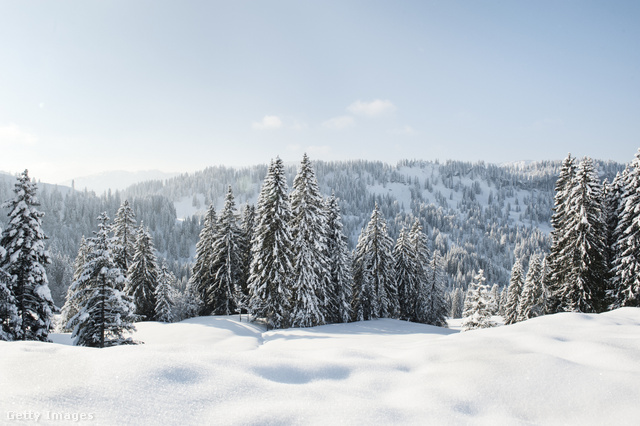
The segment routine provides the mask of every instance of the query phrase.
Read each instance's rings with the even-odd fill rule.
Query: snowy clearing
[[[640,308],[626,308],[602,314],[559,314],[538,318],[511,326],[465,332],[387,319],[310,328],[267,331],[232,317],[200,317],[173,324],[139,323],[135,339],[145,341],[144,345],[97,349],[69,346],[69,335],[51,335],[57,343],[19,342],[0,342],[0,423],[9,424],[20,415],[29,422],[65,424],[65,414],[68,422],[112,425],[169,424],[465,424],[636,424],[640,411]]]

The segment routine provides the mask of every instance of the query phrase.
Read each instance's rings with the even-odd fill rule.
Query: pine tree
[[[451,301],[451,310],[450,314],[451,318],[462,318],[463,309],[464,305],[464,294],[461,288],[455,288],[452,294]]]
[[[550,270],[550,274],[547,279],[547,285],[549,293],[548,303],[546,309],[548,313],[554,313],[558,311],[560,302],[559,298],[562,288],[567,281],[571,270],[572,260],[563,255],[567,248],[571,243],[568,236],[568,228],[569,204],[571,192],[574,185],[576,170],[575,160],[569,154],[562,163],[561,169],[555,187],[554,208],[554,212],[551,218],[551,224],[553,228],[551,232],[552,243],[548,260]]]
[[[213,244],[213,252],[211,270],[213,280],[209,288],[207,304],[214,315],[229,315],[238,311],[238,307],[243,305],[242,285],[243,273],[243,261],[242,232],[237,223],[237,218],[235,214],[235,202],[231,187],[229,186],[223,211],[222,211]]]
[[[67,292],[64,306],[62,308],[61,313],[60,328],[62,332],[71,332],[72,330],[65,327],[68,323],[77,313],[80,306],[73,302],[71,289],[71,285],[67,290]],[[85,264],[87,261],[87,257],[89,252],[89,248],[87,242],[83,236],[81,240],[78,252],[74,262],[72,282],[77,281],[80,277],[84,269]]]
[[[217,230],[217,219],[215,209],[211,203],[206,214],[202,230],[200,232],[198,241],[196,245],[196,249],[195,262],[192,269],[192,274],[189,283],[193,291],[198,294],[198,298],[204,303],[198,305],[202,308],[198,314],[203,315],[209,315],[211,312],[211,307],[203,302],[209,300],[209,289],[213,281],[212,271],[213,255],[213,246]]]
[[[542,315],[544,313],[543,286],[543,262],[541,256],[536,254],[532,256],[529,262],[529,267],[521,294],[517,309],[517,321],[522,321]]]
[[[394,243],[388,235],[386,223],[380,212],[377,203],[366,228],[362,233],[359,239],[354,260],[354,299],[353,306],[356,321],[378,318],[392,318],[397,315],[398,303],[397,288],[395,282],[395,273],[393,269],[394,261],[392,253]]]
[[[292,280],[293,297],[292,304],[292,326],[303,327],[325,324],[325,315],[331,308],[327,306],[330,302],[327,292],[330,282],[329,262],[326,249],[327,219],[325,214],[324,203],[313,168],[305,153],[299,169],[294,179],[292,191],[290,196],[292,213],[291,222],[294,260]]]
[[[136,237],[137,239],[135,213],[129,204],[128,200],[124,200],[117,212],[112,227],[115,241],[114,252],[114,257],[117,264],[126,277],[127,272],[133,261],[135,251]]]
[[[124,291],[133,299],[135,306],[135,313],[143,319],[149,321],[155,320],[156,315],[155,311],[156,303],[155,291],[157,286],[159,276],[157,260],[152,238],[147,230],[141,225],[138,230],[133,261],[129,268],[127,283]]]
[[[174,286],[176,279],[175,275],[170,271],[168,269],[164,260],[159,271],[158,284],[155,291],[156,304],[155,308],[156,318],[157,321],[168,323],[173,322],[174,318],[173,312],[175,307],[173,286]]]
[[[243,267],[242,271],[241,288],[242,293],[244,310],[246,310],[246,304],[248,303],[249,293],[247,284],[249,280],[250,273],[251,253],[251,242],[255,227],[255,206],[247,204],[244,209],[241,222],[242,240],[241,239],[242,247],[242,254],[243,258],[242,263]]]
[[[424,295],[426,288],[426,276],[423,272],[425,265],[418,264],[417,254],[415,251],[415,247],[410,240],[409,236],[404,227],[403,227],[400,232],[393,251],[395,278],[398,294],[399,308],[399,319],[418,322],[422,307],[420,297]]]
[[[332,195],[326,204],[327,214],[327,227],[328,231],[327,244],[327,248],[330,276],[330,284],[328,293],[332,300],[329,304],[331,310],[328,317],[328,321],[337,323],[342,322],[344,323],[349,321],[351,317],[351,307],[353,280],[351,268],[351,259],[344,233],[340,210],[336,197]]]
[[[560,309],[566,311],[589,312],[599,312],[604,309],[605,289],[607,275],[604,238],[606,234],[606,227],[602,210],[602,189],[595,172],[593,162],[590,158],[585,158],[579,165],[569,199],[569,205],[567,213],[566,232],[567,243],[560,253],[560,259],[570,259],[571,265],[569,272],[556,293]]]
[[[126,279],[114,259],[109,234],[108,216],[104,213],[98,217],[99,229],[95,236],[87,241],[88,251],[84,268],[78,279],[71,284],[71,298],[70,303],[78,306],[79,310],[65,327],[73,329],[72,336],[75,345],[95,347],[103,347],[134,343],[131,339],[124,336],[124,333],[136,330],[133,323],[137,318],[134,313],[135,306],[131,298],[122,291],[118,289]]]
[[[45,265],[50,263],[50,257],[44,246],[45,235],[42,229],[41,221],[44,214],[36,209],[39,203],[36,197],[36,184],[31,182],[26,169],[17,179],[14,190],[15,198],[4,203],[3,207],[10,209],[8,227],[3,231],[0,245],[3,249],[0,259],[0,268],[4,271],[3,288],[0,303],[2,307],[3,335],[18,340],[31,340],[48,341],[54,307],[49,288],[45,269]]]
[[[420,322],[440,327],[447,327],[446,317],[447,313],[447,308],[444,290],[444,278],[441,258],[437,250],[433,254],[430,266],[428,269],[429,275],[429,279],[424,283],[422,292],[424,295],[418,299],[423,300],[421,312],[423,312]]]
[[[504,321],[506,325],[513,324],[518,321],[518,309],[524,283],[524,274],[521,261],[517,259],[512,268],[510,281],[507,293],[507,299],[504,308]]]
[[[293,271],[293,242],[290,229],[291,213],[286,177],[283,162],[279,157],[271,163],[260,193],[258,201],[255,230],[252,240],[252,250],[251,273],[248,286],[250,295],[249,310],[254,318],[264,318],[268,326],[272,328],[286,328],[290,322],[291,279]]]
[[[468,290],[464,305],[463,319],[462,324],[462,330],[466,331],[479,328],[487,328],[495,325],[491,320],[489,293],[484,283],[485,279],[483,270],[479,270],[475,276]]]
[[[492,287],[490,292],[492,305],[491,307],[492,315],[498,315],[500,310],[500,306],[501,298],[500,289],[498,284],[494,284]]]
[[[616,240],[614,248],[615,256],[612,273],[614,277],[611,290],[609,292],[611,299],[611,307],[616,308],[622,306],[640,306],[640,149],[628,169],[623,181],[622,200],[619,211],[619,220],[615,234]]]

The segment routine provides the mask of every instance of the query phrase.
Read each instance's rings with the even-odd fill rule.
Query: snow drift
[[[533,319],[516,325],[464,332],[386,319],[311,328],[268,331],[234,317],[201,317],[173,324],[139,323],[134,338],[146,344],[98,349],[69,346],[69,335],[52,335],[57,343],[19,342],[0,342],[0,423],[9,423],[18,416],[39,415],[38,423],[64,424],[65,414],[68,423],[115,424],[441,424],[635,424],[640,414],[640,309],[626,308],[603,314],[559,314]]]

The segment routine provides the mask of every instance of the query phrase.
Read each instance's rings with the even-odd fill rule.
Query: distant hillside
[[[82,190],[86,189],[94,192],[99,195],[106,192],[110,189],[111,191],[122,190],[136,183],[150,180],[163,179],[167,179],[177,175],[177,173],[169,173],[156,170],[150,170],[146,171],[138,171],[134,172],[124,171],[110,171],[88,176],[78,177],[64,182],[62,184],[70,187],[73,186],[78,190]]]

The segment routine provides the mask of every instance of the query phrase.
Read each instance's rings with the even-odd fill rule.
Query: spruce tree
[[[168,269],[164,260],[161,265],[158,280],[158,284],[155,290],[156,306],[155,305],[156,320],[162,322],[168,323],[173,322],[174,318],[173,312],[175,307],[174,294],[174,286],[176,279],[175,275],[170,271]]]
[[[0,258],[0,267],[4,272],[4,279],[0,278],[4,283],[1,293],[3,332],[6,338],[12,338],[18,340],[31,340],[48,341],[54,307],[49,288],[45,269],[45,265],[50,263],[50,257],[44,246],[45,236],[41,223],[44,214],[35,208],[40,205],[36,197],[36,184],[31,182],[26,169],[17,179],[14,189],[15,198],[4,203],[3,207],[9,209],[9,222],[0,239],[0,245],[3,249]]]
[[[99,229],[95,236],[87,241],[88,251],[85,264],[79,278],[71,284],[71,299],[69,303],[79,306],[78,312],[70,320],[66,327],[73,329],[72,336],[75,345],[95,347],[103,347],[133,343],[132,338],[125,337],[124,333],[136,330],[133,323],[137,318],[134,313],[135,306],[131,298],[118,288],[122,286],[126,279],[114,259],[109,234],[108,216],[103,212],[98,218]]]
[[[616,239],[614,247],[615,257],[612,270],[613,278],[612,288],[609,292],[611,300],[611,307],[615,308],[623,306],[640,306],[640,149],[634,160],[628,168],[623,182],[622,197],[619,213],[619,220],[615,234]]]
[[[246,311],[246,304],[248,303],[249,293],[247,284],[249,280],[251,259],[251,242],[255,226],[255,206],[253,205],[247,204],[243,211],[241,222],[242,240],[242,254],[243,258],[242,263],[243,267],[242,271],[241,288],[242,293],[244,310]]]
[[[490,303],[490,296],[485,284],[486,279],[483,270],[479,270],[468,289],[464,305],[462,326],[462,330],[466,331],[474,329],[493,327],[495,324],[491,321]]]
[[[423,296],[418,299],[423,301],[421,311],[423,315],[419,318],[420,322],[440,327],[447,327],[446,317],[447,315],[447,308],[444,290],[445,285],[442,262],[441,258],[438,251],[434,251],[429,269],[429,278],[423,286]]]
[[[293,243],[290,226],[291,220],[291,208],[289,200],[287,182],[283,162],[279,157],[271,163],[259,196],[254,234],[252,240],[252,250],[251,273],[248,286],[250,295],[249,304],[249,310],[254,318],[263,318],[270,328],[286,328],[290,322],[291,281],[293,270]]]
[[[606,281],[607,276],[604,239],[606,235],[606,226],[602,209],[602,189],[598,179],[591,158],[584,158],[577,169],[572,189],[570,193],[566,227],[566,244],[560,253],[560,259],[569,259],[571,263],[569,272],[556,292],[560,310],[564,311],[585,312],[600,312],[606,307],[604,302]]]
[[[507,293],[507,299],[504,308],[504,321],[506,325],[513,324],[518,321],[518,312],[522,291],[524,284],[524,274],[521,261],[517,259],[512,268],[510,281]]]
[[[128,201],[124,200],[117,212],[112,227],[115,241],[114,250],[114,257],[117,264],[126,277],[127,272],[133,261],[137,236],[135,214]]]
[[[393,248],[393,241],[388,235],[386,223],[376,202],[375,207],[368,225],[359,238],[354,261],[354,312],[356,320],[367,320],[375,318],[395,318],[399,309],[396,283],[395,282],[394,261],[392,252]]]
[[[575,160],[569,154],[563,162],[561,168],[555,187],[554,208],[554,212],[551,218],[551,224],[553,228],[551,232],[552,243],[548,260],[550,270],[550,274],[547,278],[547,285],[549,293],[548,303],[546,309],[548,313],[554,313],[558,311],[560,302],[559,298],[562,288],[567,281],[572,267],[572,260],[563,254],[571,243],[569,239],[568,232],[569,201],[574,182],[576,170]]]
[[[292,283],[293,296],[292,303],[292,326],[303,327],[325,324],[325,314],[330,311],[327,289],[330,284],[330,274],[328,264],[328,254],[326,250],[327,220],[324,207],[324,201],[320,192],[314,170],[306,154],[304,154],[301,164],[293,182],[293,186],[290,198],[292,214],[291,222],[294,262],[293,266]]]
[[[424,290],[426,290],[426,276],[423,272],[425,265],[418,264],[417,254],[414,249],[415,247],[411,242],[408,233],[403,226],[400,232],[393,251],[395,279],[398,293],[399,309],[399,319],[417,322],[419,319],[421,307],[420,297],[424,295]]]
[[[451,310],[450,314],[451,318],[456,318],[454,319],[462,318],[463,309],[464,305],[464,294],[461,288],[455,288],[452,293],[451,302]]]
[[[214,238],[211,270],[212,282],[208,292],[208,298],[206,302],[212,314],[219,315],[229,315],[238,311],[238,307],[243,305],[242,283],[243,275],[243,260],[242,232],[237,223],[237,218],[235,214],[235,202],[231,187],[229,186],[223,210],[220,217],[216,234]]]
[[[353,278],[351,268],[351,259],[343,229],[342,220],[337,198],[333,194],[326,203],[327,214],[327,248],[330,276],[330,284],[328,294],[331,299],[328,321],[337,323],[349,321],[352,313],[351,307]]]
[[[157,260],[152,238],[148,231],[141,225],[138,230],[133,261],[129,267],[127,283],[125,289],[126,293],[133,299],[135,306],[135,313],[144,320],[151,321],[155,320],[156,315],[155,311],[156,303],[155,291],[157,286],[159,275]]]
[[[71,285],[67,290],[67,292],[64,306],[62,307],[61,314],[60,328],[62,332],[71,332],[72,330],[65,327],[73,316],[74,317],[78,311],[79,305],[76,304],[77,300],[72,302],[72,298]],[[84,269],[87,258],[89,252],[89,248],[87,242],[83,236],[81,240],[77,255],[74,261],[72,282],[77,281],[80,277]]]
[[[540,255],[536,254],[531,257],[529,263],[529,267],[521,294],[517,309],[517,321],[522,321],[542,315],[544,313],[543,286],[543,261]]]
[[[205,216],[203,227],[200,232],[198,241],[196,247],[195,261],[192,269],[192,273],[189,281],[190,287],[198,296],[198,299],[203,302],[198,304],[200,307],[199,315],[209,315],[212,309],[209,305],[205,303],[209,298],[209,290],[213,280],[212,272],[213,254],[213,246],[217,230],[217,218],[213,203],[209,207]]]

